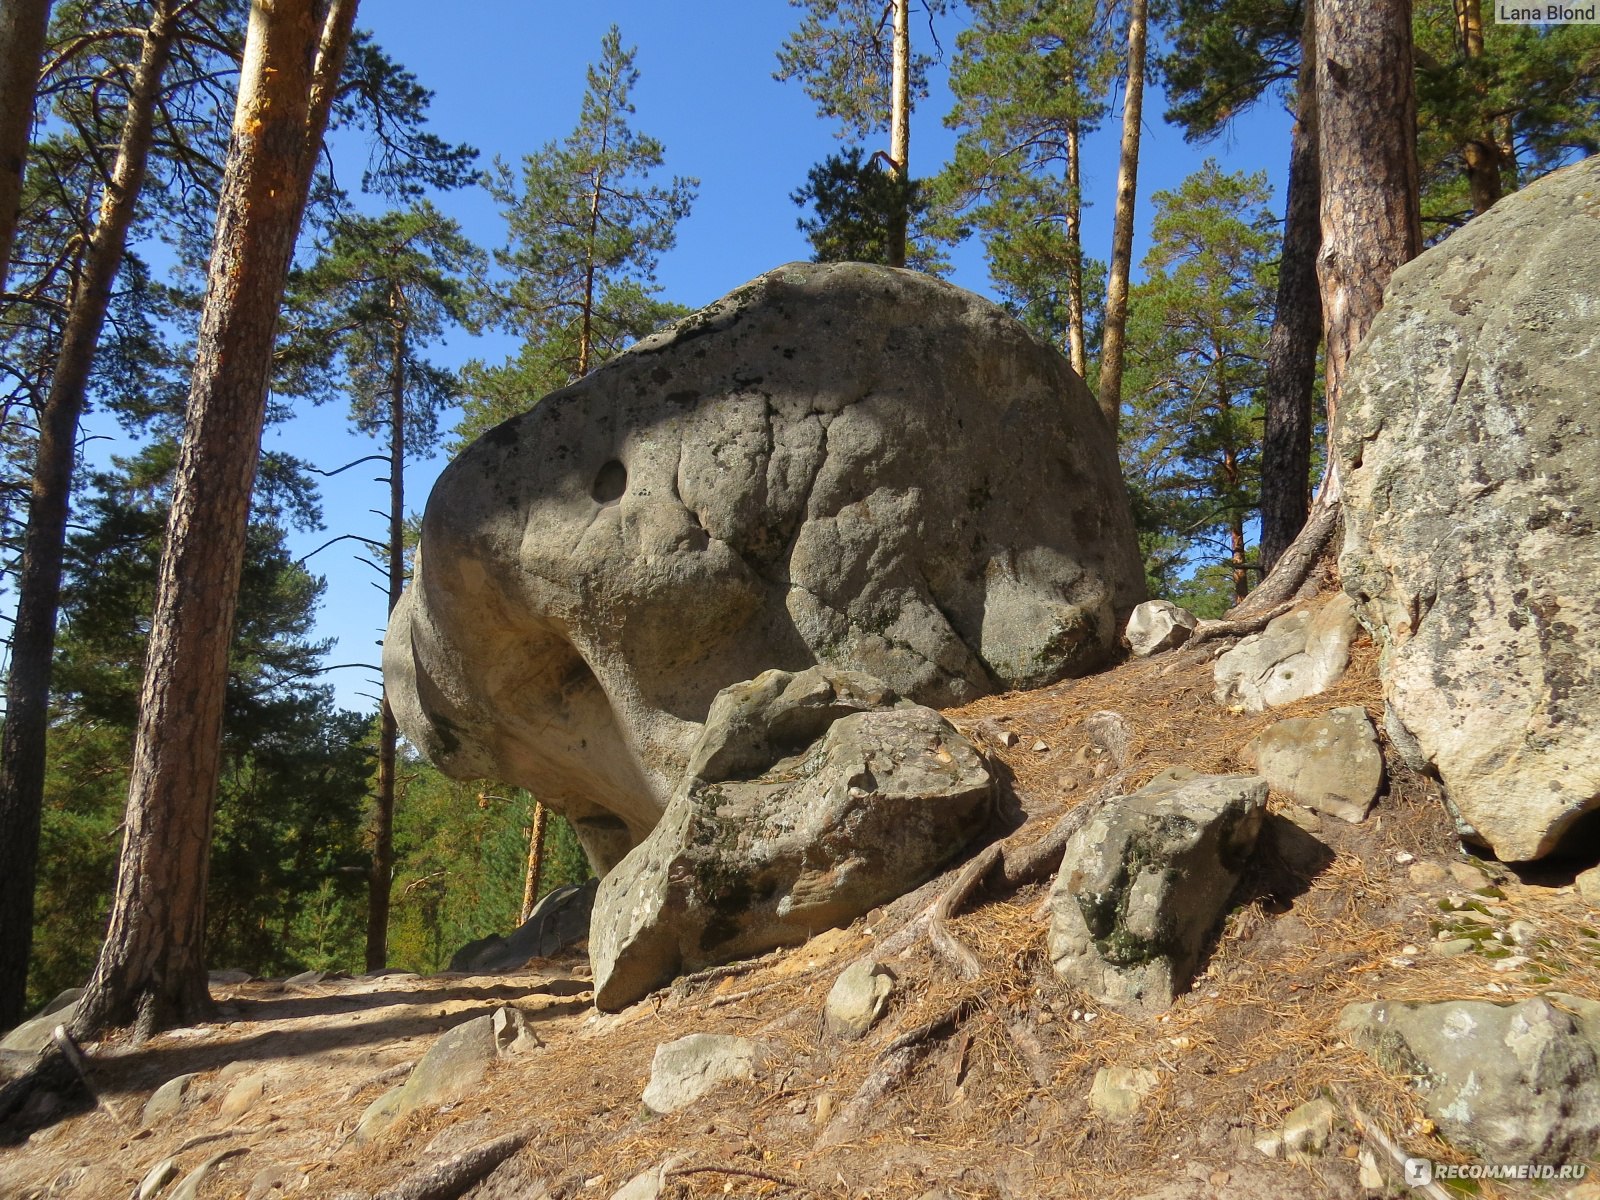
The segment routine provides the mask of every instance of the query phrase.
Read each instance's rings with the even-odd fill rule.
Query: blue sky
[[[782,0],[698,0],[676,5],[630,0],[600,4],[551,4],[514,0],[478,0],[449,8],[420,0],[366,0],[358,23],[434,92],[433,125],[440,135],[510,161],[570,131],[576,121],[586,72],[610,23],[620,25],[625,45],[637,46],[634,127],[664,142],[668,173],[699,177],[699,198],[657,274],[667,298],[693,306],[704,305],[766,269],[808,255],[790,193],[802,184],[808,168],[838,147],[831,123],[819,118],[799,85],[772,80],[776,50],[799,14]],[[1163,119],[1165,101],[1154,87],[1146,98],[1135,263],[1143,253],[1152,191],[1173,187],[1210,155],[1231,169],[1267,170],[1279,208],[1288,150],[1288,118],[1276,103],[1265,104],[1217,143],[1190,147]],[[344,542],[315,556],[310,564],[329,581],[319,624],[321,636],[338,639],[328,662],[376,662],[385,608],[378,577]],[[385,488],[359,467],[327,484],[324,496],[329,532],[295,538],[301,554],[340,532],[382,538]],[[307,411],[269,436],[272,442],[327,469],[380,449],[374,442],[346,433],[344,413],[331,406]],[[1108,258],[1121,109],[1087,147],[1085,245],[1093,258]],[[941,122],[950,105],[942,68],[935,68],[933,94],[912,120],[912,172],[931,175],[950,155],[954,135]],[[503,238],[500,217],[487,195],[473,190],[434,198],[480,244],[493,248]],[[473,338],[459,332],[436,350],[436,362],[454,366],[476,356],[497,362],[512,350],[502,336]],[[359,669],[330,673],[342,705],[365,709],[375,706],[376,674]],[[990,292],[981,247],[973,244],[954,254],[952,281],[982,294]],[[419,512],[443,459],[414,464],[407,476],[408,504]],[[365,150],[347,141],[335,147],[343,183],[355,184]],[[937,27],[947,58],[953,51],[957,27],[948,18]],[[927,46],[926,23],[912,27]]]

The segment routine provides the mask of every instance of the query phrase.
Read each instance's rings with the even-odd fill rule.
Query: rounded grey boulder
[[[488,776],[526,787],[572,819],[593,861],[605,870],[655,826],[718,690],[774,667],[795,672],[817,664],[866,671],[916,703],[950,706],[998,689],[1037,686],[1095,668],[1114,650],[1124,617],[1143,596],[1143,575],[1112,437],[1087,390],[1060,355],[990,302],[923,275],[859,264],[790,264],[760,277],[482,436],[444,471],[427,505],[414,581],[392,617],[384,652],[386,686],[405,736],[456,778]]]

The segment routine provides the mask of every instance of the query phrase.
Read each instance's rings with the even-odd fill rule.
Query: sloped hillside
[[[1553,990],[1600,997],[1600,939],[1568,866],[1520,877],[1462,854],[1434,787],[1389,756],[1387,792],[1360,825],[1309,814],[1274,793],[1260,843],[1197,985],[1168,1011],[1145,1017],[1100,1008],[1058,982],[1045,955],[1047,873],[1014,887],[1070,813],[1131,789],[1172,764],[1209,772],[1241,772],[1240,748],[1272,722],[1352,704],[1382,715],[1373,648],[1358,641],[1346,677],[1324,694],[1262,715],[1226,710],[1212,699],[1212,643],[1049,688],[985,699],[947,715],[1008,770],[1016,805],[996,822],[1001,845],[981,879],[962,865],[846,929],[821,933],[805,946],[701,973],[610,1017],[590,1009],[583,958],[536,961],[517,974],[218,984],[223,1021],[95,1055],[99,1109],[31,1113],[32,1135],[0,1151],[0,1196],[129,1197],[170,1158],[162,1196],[451,1196],[461,1185],[426,1186],[429,1168],[490,1143],[503,1161],[468,1194],[477,1197],[685,1196],[1228,1198],[1406,1194],[1397,1155],[1465,1163],[1469,1156],[1439,1138],[1408,1078],[1386,1073],[1336,1032],[1342,1007],[1371,999],[1522,998]],[[354,1135],[368,1105],[406,1075],[442,1031],[509,1005],[533,1034],[492,1060],[465,1096],[408,1114],[371,1141]],[[657,1047],[690,1034],[734,1035],[762,1043],[752,1072],[665,1116],[641,1103]],[[824,1028],[824,1004],[836,977],[864,955],[881,959],[894,978],[885,1014],[860,1041],[841,1041]],[[1321,1153],[1268,1156],[1293,1113],[1313,1144],[1333,1120]],[[1095,735],[1100,711],[1121,713],[1132,733],[1125,748]],[[192,1071],[188,1089],[142,1119],[160,1084]],[[1481,1182],[1478,1195],[1519,1195],[1528,1185]],[[1600,1196],[1594,1182],[1526,1194]]]

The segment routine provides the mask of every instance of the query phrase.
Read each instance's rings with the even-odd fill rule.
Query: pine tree
[[[1146,279],[1133,290],[1130,301],[1127,429],[1122,448],[1125,473],[1140,506],[1148,572],[1159,591],[1175,593],[1180,571],[1195,562],[1224,565],[1233,599],[1246,595],[1254,574],[1245,533],[1259,503],[1262,395],[1273,260],[1278,246],[1264,174],[1225,173],[1211,160],[1174,191],[1155,193],[1152,245],[1144,261]]]
[[[319,318],[306,335],[333,356],[330,363],[349,395],[351,420],[358,430],[386,441],[389,499],[384,564],[387,580],[387,613],[392,613],[405,584],[405,464],[438,443],[438,415],[458,394],[456,375],[429,363],[422,352],[449,327],[473,320],[472,285],[483,274],[484,255],[463,236],[458,225],[424,202],[375,218],[350,217],[337,226],[326,252],[298,282],[298,289],[316,302]],[[398,729],[386,689],[380,701],[378,778],[373,819],[366,963],[370,971],[385,966],[389,903],[394,868],[393,837]]]
[[[222,961],[266,974],[315,966],[296,928],[318,894],[350,906],[353,879],[347,868],[359,861],[361,809],[371,768],[364,716],[334,711],[329,688],[313,684],[327,645],[310,637],[322,586],[286,549],[283,519],[310,517],[282,487],[274,462],[258,490],[247,541],[229,665],[223,736],[223,764],[206,909],[208,951]],[[46,798],[36,943],[29,984],[34,1002],[86,978],[105,925],[116,861],[114,833],[122,819],[148,630],[176,447],[162,440],[93,479],[67,550]],[[340,967],[359,965],[359,945],[348,938],[338,950]]]
[[[464,418],[457,432],[462,441],[526,409],[544,395],[576,379],[685,310],[661,301],[654,276],[659,257],[675,245],[677,224],[690,210],[699,181],[684,176],[656,183],[666,157],[661,142],[633,130],[628,119],[636,112],[629,97],[639,77],[633,48],[624,49],[619,29],[613,25],[603,39],[600,60],[589,68],[579,121],[572,134],[524,158],[520,182],[507,164],[498,161],[489,186],[508,223],[509,242],[494,258],[511,277],[503,298],[489,298],[499,324],[524,339],[518,355],[497,368],[474,363],[465,374]]]
[[[72,1025],[80,1037],[131,1022],[141,1035],[209,1012],[203,941],[208,852],[219,776],[226,656],[245,543],[250,493],[257,466],[278,311],[291,256],[353,22],[356,0],[331,0],[325,13],[314,0],[285,1],[269,9],[253,6],[230,148],[218,211],[217,232],[156,600],[130,784],[127,827],[109,933]]]
[[[957,103],[945,122],[959,131],[954,159],[935,184],[941,209],[962,215],[984,238],[992,278],[1005,303],[1034,328],[1064,349],[1081,377],[1090,374],[1087,354],[1089,307],[1082,243],[1081,145],[1106,116],[1105,98],[1115,70],[1116,57],[1105,12],[1091,0],[1051,3],[1044,0],[983,0],[973,5],[972,23],[957,39],[958,52],[951,66],[951,84]]]
[[[879,152],[890,178],[903,188],[904,202],[888,212],[883,236],[889,266],[906,266],[911,221],[910,120],[915,101],[927,96],[926,72],[935,59],[928,54],[911,52],[911,0],[890,0],[882,6],[869,0],[789,0],[804,12],[799,28],[789,35],[778,53],[777,80],[799,79],[822,115],[840,121],[845,138],[859,142],[885,130],[889,133],[887,149]],[[919,8],[930,19],[948,9],[947,0],[923,0]]]
[[[897,243],[892,232],[903,214],[910,224],[902,246],[906,256],[902,264],[932,274],[943,274],[947,264],[926,230],[932,205],[923,182],[895,177],[876,157],[864,159],[861,147],[851,146],[811,168],[805,186],[790,195],[796,206],[811,208],[813,214],[796,222],[812,246],[812,262],[852,261],[891,265]]]

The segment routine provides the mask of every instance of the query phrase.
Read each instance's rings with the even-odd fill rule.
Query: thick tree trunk
[[[1271,570],[1305,524],[1309,509],[1313,398],[1317,351],[1322,335],[1322,311],[1315,266],[1321,241],[1315,67],[1317,55],[1313,5],[1308,4],[1302,37],[1296,120],[1292,137],[1285,220],[1274,320],[1268,342],[1264,392],[1265,426],[1262,454],[1260,563],[1263,574]]]
[[[228,646],[233,626],[251,491],[258,458],[279,304],[315,161],[354,17],[357,0],[333,0],[320,23],[317,0],[255,0],[252,6],[187,410],[158,582],[132,767],[125,836],[108,936],[73,1023],[75,1036],[93,1036],[110,1026],[134,1023],[139,1036],[210,1012],[204,958],[204,906],[217,784]]]
[[[0,926],[0,1028],[10,1027],[21,1017],[31,945],[33,903],[44,784],[51,676],[65,537],[70,502],[77,433],[95,355],[146,172],[159,93],[175,33],[174,5],[162,4],[145,35],[126,110],[117,157],[74,291],[51,384],[39,421],[6,693],[6,721],[0,743]]]
[[[1085,300],[1081,227],[1081,124],[1075,117],[1068,120],[1066,148],[1067,153],[1066,178],[1068,195],[1067,199],[1066,228],[1070,260],[1068,268],[1068,342],[1070,363],[1081,379],[1087,376]]]
[[[1338,412],[1348,360],[1382,306],[1384,288],[1397,268],[1420,252],[1420,183],[1417,154],[1410,0],[1314,0],[1317,37],[1316,73],[1322,244],[1316,261],[1324,321],[1326,413],[1330,436]],[[1340,526],[1340,482],[1332,454],[1328,470],[1306,525],[1264,581],[1228,615],[1238,617],[1260,612],[1297,594],[1335,550]]]
[[[1120,423],[1121,389],[1125,351],[1125,337],[1142,113],[1143,80],[1146,54],[1147,0],[1130,0],[1127,82],[1123,118],[1121,148],[1099,380],[1099,407],[1114,435]]]
[[[398,728],[385,686],[380,707],[379,772],[372,832],[373,840],[365,953],[367,971],[379,970],[386,966],[387,932],[394,865],[393,828],[396,799],[396,775]],[[404,567],[405,365],[406,329],[402,312],[403,299],[395,293],[389,299],[394,331],[391,350],[389,479],[390,494],[387,566],[388,581],[387,612],[391,617],[404,589]]]
[[[902,186],[902,200],[909,200],[910,49],[909,26],[909,0],[894,0],[891,87],[891,113],[890,146],[891,174]],[[888,265],[903,268],[906,262],[909,216],[904,202],[897,206],[891,217],[891,227],[887,233]]]
[[[1396,269],[1421,251],[1417,145],[1410,0],[1315,0],[1318,41],[1317,99],[1320,147],[1322,244],[1318,259],[1326,351],[1326,401],[1330,432],[1339,407],[1347,362],[1381,307],[1384,289]]]
[[[0,7],[0,289],[3,293],[19,209],[26,156],[32,128],[33,106],[52,0],[6,0]],[[0,1002],[0,1029],[8,1025]]]

